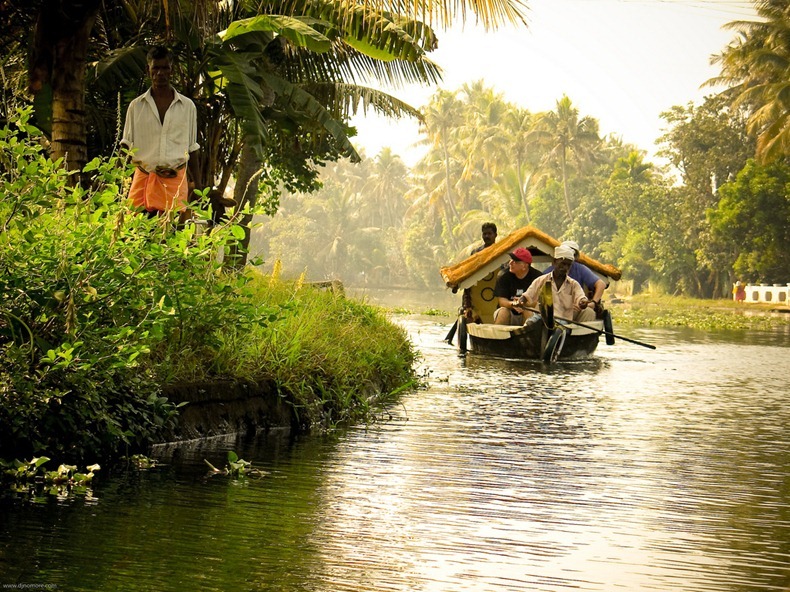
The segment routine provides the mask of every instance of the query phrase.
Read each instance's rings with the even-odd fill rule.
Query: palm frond
[[[313,96],[302,88],[276,75],[268,73],[259,73],[265,82],[278,95],[278,104],[285,106],[288,112],[298,117],[303,117],[316,122],[331,135],[340,148],[343,154],[353,160],[358,161],[360,157],[349,140],[345,126],[334,118],[325,107],[318,102]]]

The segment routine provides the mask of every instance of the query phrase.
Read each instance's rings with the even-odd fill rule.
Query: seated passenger
[[[497,297],[499,306],[494,313],[494,323],[502,325],[521,325],[524,321],[524,310],[517,304],[519,299],[531,284],[542,275],[539,271],[531,267],[532,257],[530,251],[524,248],[516,248],[510,255],[509,269],[501,274],[497,280],[494,291],[494,296]]]

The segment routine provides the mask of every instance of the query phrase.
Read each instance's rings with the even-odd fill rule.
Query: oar
[[[609,335],[618,339],[655,350],[656,346],[618,335],[607,331],[601,330],[586,324],[569,319],[563,318],[555,315],[555,319],[567,322],[569,322],[596,332],[600,334]],[[540,314],[540,310],[524,307],[524,309]]]
[[[457,329],[458,325],[458,319],[457,317],[454,323],[451,327],[446,336],[444,339],[448,344],[452,344],[452,341]]]

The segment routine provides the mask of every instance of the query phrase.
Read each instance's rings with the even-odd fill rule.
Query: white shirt
[[[573,320],[574,316],[574,310],[573,306],[581,300],[586,298],[580,283],[567,275],[559,290],[553,280],[553,272],[538,277],[529,287],[525,294],[525,298],[530,302],[536,302],[545,283],[551,282],[554,312],[555,317],[560,317]]]
[[[186,163],[190,153],[201,148],[197,141],[197,119],[195,105],[191,100],[174,90],[174,98],[167,110],[162,124],[150,88],[146,93],[134,99],[128,107],[121,144],[136,150],[133,157],[134,164],[150,172],[159,166],[178,168]]]

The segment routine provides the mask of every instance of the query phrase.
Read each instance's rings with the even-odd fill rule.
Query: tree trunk
[[[36,25],[35,42],[32,54],[30,74],[30,87],[33,92],[40,92],[49,84],[52,90],[52,104],[51,157],[55,160],[62,158],[68,171],[80,171],[87,162],[87,150],[85,112],[85,80],[87,53],[90,34],[98,14],[99,0],[89,0],[82,2],[71,2],[56,0],[48,0],[43,5]]]
[[[517,167],[517,179],[520,197],[523,204],[525,210],[526,222],[527,225],[531,224],[530,217],[529,207],[527,199],[526,191],[525,182],[522,177],[522,165],[520,162]]]
[[[443,132],[442,137],[442,142],[445,170],[445,185],[446,191],[445,196],[448,206],[447,214],[448,228],[453,246],[457,249],[458,246],[452,231],[453,227],[453,219],[457,219],[460,223],[460,218],[456,209],[453,203],[449,167],[449,155],[445,138]]]
[[[571,206],[569,193],[568,184],[566,165],[566,156],[564,147],[561,154],[561,169],[563,185],[564,196],[567,214],[570,223],[572,223],[573,219]]]
[[[262,162],[252,148],[251,143],[245,140],[241,151],[234,193],[234,198],[237,203],[234,215],[235,222],[243,227],[245,231],[245,237],[229,248],[224,259],[224,266],[231,269],[240,270],[246,265],[251,233],[252,214],[241,215],[239,219],[235,217],[247,206],[253,207],[257,202],[259,190],[258,180],[262,171]]]

